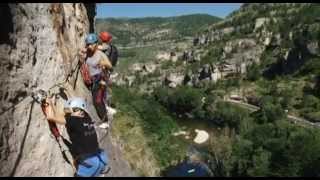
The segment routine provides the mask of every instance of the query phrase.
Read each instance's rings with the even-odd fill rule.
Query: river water
[[[186,156],[185,160],[177,164],[178,165],[168,167],[164,172],[162,172],[163,176],[170,177],[195,177],[212,176],[212,173],[204,161],[194,163],[190,161],[189,157],[195,155],[204,157],[207,155],[210,138],[214,134],[220,132],[219,128],[208,122],[193,120],[195,119],[184,119],[180,118],[182,119],[177,119],[177,123],[180,129],[180,132],[184,132],[187,134],[182,134],[177,136],[183,141],[187,142],[189,145]],[[204,130],[209,134],[209,139],[202,144],[198,144],[193,141],[195,134],[195,129]],[[185,138],[188,137],[190,138]]]

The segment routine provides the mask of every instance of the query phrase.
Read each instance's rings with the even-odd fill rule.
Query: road
[[[163,45],[161,44],[151,44],[147,45],[141,45],[133,46],[119,47],[116,48],[120,49],[130,49],[135,48],[150,47],[159,45]]]
[[[163,45],[167,45],[167,47],[171,45],[175,45],[180,42],[166,41],[162,41],[164,42],[161,42],[154,44],[138,45],[134,46],[127,46],[123,47],[119,46],[119,47],[117,46],[118,49],[129,49],[136,48],[149,47]],[[191,40],[190,39],[186,39],[185,41],[187,41],[184,43],[188,43],[186,42]]]
[[[307,120],[303,118],[294,116],[288,114],[287,116],[288,120],[292,121],[295,125],[296,124],[303,126],[309,126],[317,128],[320,128],[320,124],[318,123],[314,123]],[[245,108],[253,112],[258,110],[261,109],[257,106],[256,106],[246,103],[236,100],[228,99],[224,100],[224,101],[239,105],[240,105]]]

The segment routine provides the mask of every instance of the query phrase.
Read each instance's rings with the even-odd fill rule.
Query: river
[[[194,120],[194,119],[181,118],[176,120],[180,130],[176,133],[182,133],[176,136],[181,137],[181,140],[188,143],[189,145],[186,156],[186,159],[176,165],[168,167],[165,171],[162,172],[163,176],[170,177],[178,177],[176,176],[185,177],[192,176],[194,177],[213,176],[210,170],[204,160],[205,158],[200,161],[194,162],[190,157],[195,155],[199,157],[206,157],[208,150],[209,143],[212,136],[220,131],[219,128],[208,122]],[[202,144],[198,144],[193,141],[195,133],[195,129],[204,130],[209,134],[209,139]],[[188,137],[190,138],[185,138]]]

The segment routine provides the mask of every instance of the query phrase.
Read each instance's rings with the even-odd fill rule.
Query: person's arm
[[[84,61],[85,63],[85,60],[87,52],[87,48],[82,48],[79,52],[79,58],[81,65]]]
[[[65,113],[63,112],[59,112],[57,111],[57,107],[54,106],[51,99],[47,99],[48,104],[49,104],[46,110],[47,110],[47,119],[50,121],[55,122],[61,124],[66,124],[65,115]]]
[[[108,69],[111,69],[112,67],[112,65],[109,59],[104,53],[100,51],[99,53],[101,54],[101,58],[99,62],[99,65]]]
[[[103,46],[100,44],[97,46],[98,50],[102,51],[103,50]]]

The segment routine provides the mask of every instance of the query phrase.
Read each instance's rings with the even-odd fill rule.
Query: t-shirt
[[[71,148],[73,152],[76,156],[80,155],[84,155],[88,154],[95,153],[99,150],[99,148],[96,131],[94,125],[94,124],[89,116],[84,117],[80,117],[72,116],[68,115],[70,116],[66,116],[66,128],[70,138],[71,143],[72,141],[72,146]]]
[[[86,63],[88,64],[89,69],[89,73],[91,77],[101,73],[102,71],[100,67],[99,66],[99,61],[102,59],[108,59],[108,58],[102,51],[98,50],[96,50],[94,54],[90,57],[87,57]]]
[[[107,51],[110,49],[110,45],[106,43],[102,43],[100,46],[100,50],[105,53]]]

